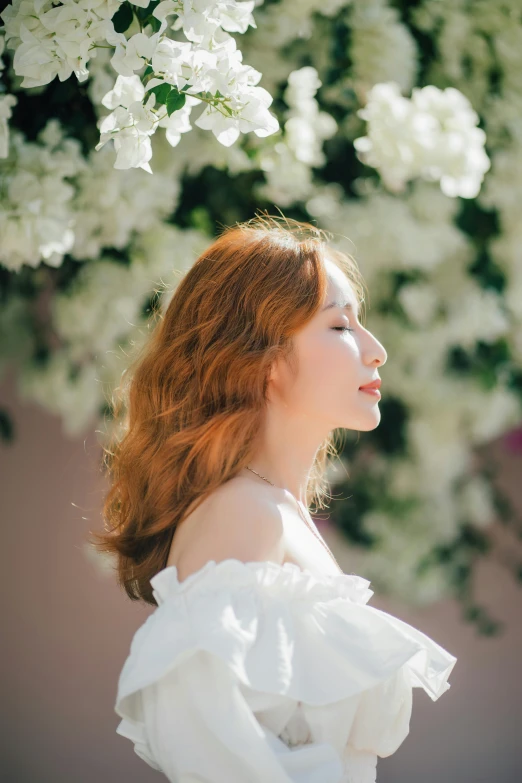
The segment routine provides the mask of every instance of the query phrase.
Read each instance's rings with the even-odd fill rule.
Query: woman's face
[[[383,346],[358,320],[358,303],[349,280],[341,269],[331,261],[325,260],[329,281],[327,295],[322,308],[304,328],[294,336],[294,343],[297,354],[297,377],[293,376],[286,364],[273,372],[271,400],[278,400],[286,407],[286,412],[307,420],[310,425],[313,421],[329,431],[335,428],[342,428],[364,431],[374,429],[380,422],[379,396],[362,391],[360,387],[379,377],[379,368],[386,362],[387,354]],[[344,304],[352,306],[348,308],[336,306]]]

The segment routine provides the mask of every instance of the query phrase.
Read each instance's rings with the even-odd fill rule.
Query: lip
[[[363,386],[359,387],[360,390],[365,391],[374,390],[378,390],[380,387],[382,382],[380,378],[378,378],[370,383]]]
[[[359,390],[380,399],[381,397],[380,391],[376,388],[366,387],[361,387]]]

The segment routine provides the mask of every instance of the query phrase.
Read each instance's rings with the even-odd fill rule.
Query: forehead
[[[325,300],[322,305],[325,305],[336,302],[342,306],[346,304],[351,304],[355,312],[357,312],[358,302],[355,292],[349,280],[342,270],[334,264],[330,263],[327,266],[328,283]]]

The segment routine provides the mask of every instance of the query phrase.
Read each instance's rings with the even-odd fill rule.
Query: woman
[[[133,741],[136,753],[175,783],[374,783],[377,759],[394,753],[409,732],[413,686],[422,687],[434,701],[450,687],[447,681],[456,659],[424,634],[395,617],[366,605],[373,593],[366,578],[343,573],[308,513],[310,502],[324,508],[328,457],[335,452],[332,432],[340,428],[369,431],[380,423],[379,392],[362,387],[379,384],[379,370],[388,357],[382,344],[360,323],[364,284],[354,260],[329,246],[325,233],[310,224],[258,215],[250,221],[225,229],[185,274],[130,376],[125,433],[110,452],[113,481],[104,508],[110,530],[98,536],[100,546],[117,553],[119,579],[131,599],[147,601],[157,607],[135,635],[120,677],[115,710],[121,719],[117,732]]]

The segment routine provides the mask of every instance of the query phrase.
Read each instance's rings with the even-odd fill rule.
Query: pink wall
[[[17,402],[12,379],[4,379],[0,394],[0,403],[11,411],[18,431],[14,445],[0,449],[1,515],[3,537],[1,578],[3,640],[2,693],[3,728],[1,734],[2,780],[8,783],[145,783],[165,779],[135,755],[130,742],[115,734],[118,718],[113,711],[117,679],[134,632],[152,609],[130,602],[109,578],[101,576],[83,554],[82,543],[88,529],[101,527],[100,507],[105,485],[98,466],[100,450],[94,433],[73,442],[62,435],[60,421],[35,406]],[[379,761],[379,783],[493,783],[517,783],[522,780],[522,589],[494,562],[483,564],[477,575],[477,595],[507,627],[500,639],[477,638],[473,629],[460,621],[458,605],[450,601],[416,612],[375,595],[371,605],[391,612],[423,630],[459,658],[451,676],[451,689],[434,704],[424,692],[416,689],[410,734],[395,755]],[[522,460],[505,460],[504,480],[518,491],[517,501],[522,512],[520,483]]]

